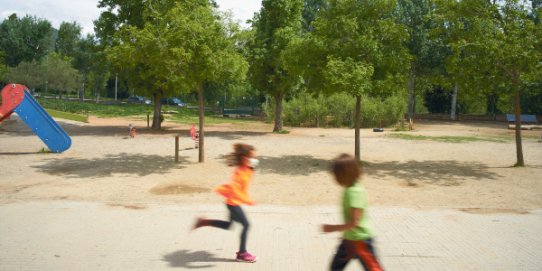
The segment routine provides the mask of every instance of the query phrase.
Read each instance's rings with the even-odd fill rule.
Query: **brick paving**
[[[212,228],[204,228],[189,232],[195,217],[226,218],[226,207],[218,205],[183,206],[149,203],[123,206],[84,202],[56,201],[35,201],[0,205],[0,270],[190,270],[327,270],[332,256],[339,241],[340,234],[322,234],[319,230],[321,223],[337,223],[340,219],[339,207],[327,206],[294,207],[274,206],[257,206],[244,208],[251,223],[248,244],[249,251],[258,256],[258,262],[251,264],[233,262],[233,257],[238,245],[240,226],[235,226],[229,231]],[[525,214],[505,213],[474,214],[451,209],[421,209],[372,206],[370,214],[377,233],[376,245],[379,257],[386,270],[542,270],[542,208]],[[361,270],[360,263],[352,261],[345,270]]]

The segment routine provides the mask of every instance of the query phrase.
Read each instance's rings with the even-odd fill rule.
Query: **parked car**
[[[172,98],[164,98],[160,100],[162,104],[166,105],[170,105],[182,107],[186,107],[186,103],[183,102],[179,99],[174,97]]]
[[[148,99],[144,97],[140,96],[132,96],[127,99],[128,104],[129,103],[138,104],[145,104],[150,105],[152,103],[151,100]]]

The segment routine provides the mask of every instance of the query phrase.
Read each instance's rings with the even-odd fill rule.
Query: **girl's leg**
[[[238,222],[242,224],[243,228],[241,233],[240,242],[240,246],[239,253],[243,253],[246,252],[246,244],[248,231],[249,227],[249,223],[241,207],[239,206],[235,206],[227,205],[227,206],[230,211],[232,221],[233,220]]]
[[[346,246],[344,240],[343,240],[339,246],[331,264],[331,270],[334,271],[340,271],[344,269],[348,263],[351,258],[352,257],[348,254]]]
[[[229,221],[217,220],[198,218],[193,228],[194,229],[196,229],[200,227],[209,226],[224,229],[226,230],[229,229],[232,223],[233,219],[233,215],[230,209],[230,219]]]

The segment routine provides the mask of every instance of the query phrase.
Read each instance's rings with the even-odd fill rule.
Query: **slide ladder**
[[[68,149],[71,145],[71,139],[67,134],[52,118],[32,96],[24,85],[15,84],[11,84],[4,87],[2,91],[2,104],[0,108],[0,122],[11,115],[15,111],[19,116],[32,131],[43,141],[50,151],[59,153]]]

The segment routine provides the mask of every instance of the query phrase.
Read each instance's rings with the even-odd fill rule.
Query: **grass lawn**
[[[129,104],[98,104],[91,102],[86,102],[51,99],[45,99],[41,98],[37,100],[52,116],[86,122],[86,116],[91,115],[104,118],[111,117],[128,117],[137,118],[143,120],[147,120],[147,113],[152,119],[153,109],[153,105]],[[175,106],[167,106],[163,105],[162,110],[165,120],[180,123],[198,123],[199,116],[197,109],[182,108]],[[223,118],[221,114],[217,114],[213,112],[205,112],[205,122],[208,124],[231,123],[241,123],[252,122],[252,119],[245,119]],[[84,117],[85,120],[73,119],[76,116]],[[60,113],[66,113],[62,117]]]
[[[416,135],[412,135],[401,133],[395,134],[390,134],[390,137],[407,140],[430,140],[444,142],[457,143],[472,142],[479,141],[498,142],[502,143],[507,142],[511,140],[511,138],[505,137],[500,137],[494,136],[490,137],[470,136],[430,136]]]
[[[54,118],[59,118],[71,120],[75,121],[88,123],[88,117],[85,115],[76,114],[72,113],[59,111],[52,109],[46,109],[47,112]]]

